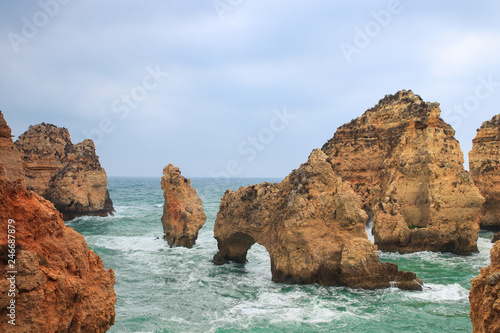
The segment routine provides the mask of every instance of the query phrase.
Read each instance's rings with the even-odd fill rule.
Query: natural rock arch
[[[272,281],[281,283],[300,284],[316,284],[357,287],[371,289],[389,287],[392,281],[396,282],[398,287],[405,289],[421,289],[419,281],[413,273],[397,271],[397,265],[388,263],[380,263],[376,247],[368,241],[365,230],[367,215],[361,208],[361,201],[351,188],[350,184],[336,176],[325,154],[319,150],[314,150],[308,161],[278,184],[264,183],[241,188],[237,191],[226,191],[222,199],[214,228],[214,236],[217,240],[219,250],[212,261],[216,264],[223,264],[233,261],[241,263],[246,262],[247,252],[255,242],[267,248],[271,261]]]

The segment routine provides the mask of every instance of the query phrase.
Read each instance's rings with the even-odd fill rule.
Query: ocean
[[[469,314],[468,294],[471,286],[470,280],[478,275],[480,268],[488,265],[493,233],[482,231],[478,241],[479,253],[468,256],[460,256],[447,253],[422,252],[402,255],[395,253],[380,253],[381,260],[398,263],[400,270],[411,270],[424,281],[424,291],[404,291],[393,288],[373,291],[315,285],[294,285],[276,284],[271,281],[270,262],[266,249],[256,243],[249,251],[247,264],[212,265],[211,260],[217,250],[217,243],[213,236],[213,228],[221,197],[226,189],[234,189],[263,181],[276,182],[281,179],[233,179],[229,181],[206,178],[192,178],[192,185],[202,200],[207,219],[193,248],[170,248],[164,240],[161,219],[164,201],[159,178],[120,178],[110,177],[108,187],[116,212],[112,217],[83,217],[68,221],[67,225],[84,235],[90,248],[100,255],[106,268],[113,268],[116,276],[116,322],[108,332],[352,332],[441,332],[472,332]]]

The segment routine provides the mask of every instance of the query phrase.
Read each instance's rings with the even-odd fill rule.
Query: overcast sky
[[[165,165],[172,162],[188,177],[232,176],[245,177],[283,177],[306,160],[312,149],[321,147],[341,125],[359,116],[386,95],[409,88],[426,101],[441,103],[442,118],[452,125],[466,156],[478,127],[500,111],[500,2],[496,1],[322,1],[205,0],[199,1],[171,0],[134,1],[130,0],[43,0],[29,2],[3,1],[0,6],[0,109],[17,137],[31,125],[45,122],[68,128],[74,144],[90,137],[95,140],[101,163],[109,176],[160,176]]]

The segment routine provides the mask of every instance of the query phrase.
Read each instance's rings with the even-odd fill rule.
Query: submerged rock
[[[99,256],[89,249],[83,236],[65,225],[60,214],[49,201],[26,189],[21,182],[6,182],[0,175],[0,227],[7,236],[7,230],[12,230],[11,235],[15,237],[15,249],[13,253],[6,236],[0,242],[0,257],[3,264],[0,274],[0,314],[3,318],[0,322],[0,331],[5,332],[105,332],[114,324],[116,296],[114,290],[115,277],[112,269],[105,270]],[[15,326],[8,323],[14,317],[8,317],[13,298],[15,302]]]
[[[485,121],[477,132],[476,136],[473,140],[473,144],[472,149],[469,153],[469,167],[471,176],[479,190],[486,200],[482,207],[481,227],[485,229],[495,230],[496,231],[500,230],[500,114],[495,116],[490,121]]]
[[[427,103],[412,92],[403,90],[393,95],[386,96],[374,107],[366,111],[363,115],[340,127],[332,138],[321,148],[329,157],[333,168],[337,175],[350,182],[357,193],[361,195],[364,209],[374,214],[373,231],[376,243],[381,250],[405,252],[426,251],[445,251],[463,255],[477,252],[480,208],[484,201],[468,173],[463,166],[463,155],[458,142],[454,137],[454,130],[440,118],[440,109],[438,103]]]
[[[60,128],[50,124],[40,124],[34,126],[30,126],[29,130],[21,135],[15,145],[21,154],[25,164],[25,176],[27,188],[37,193],[53,203],[56,208],[62,213],[65,220],[69,220],[79,216],[87,215],[106,216],[114,211],[107,187],[107,177],[105,171],[101,166],[92,140],[86,140],[74,146],[71,141],[69,131],[64,128]]]
[[[23,163],[19,152],[14,145],[12,138],[11,130],[4,118],[2,113],[0,110],[0,166],[3,166],[2,176],[5,180],[10,181],[15,181],[19,179],[24,180]]]
[[[203,209],[201,199],[199,198],[195,189],[191,187],[190,180],[182,176],[179,168],[170,164],[164,168],[161,184],[164,195],[165,202],[163,206],[163,212],[162,221],[164,232],[164,238],[171,247],[180,246],[191,248],[195,243],[198,236],[198,232],[206,221],[206,216]]]
[[[351,188],[349,183],[341,180],[333,170],[327,156],[317,148],[311,154],[307,162],[294,171],[279,184],[264,183],[241,188],[237,191],[226,191],[222,199],[214,228],[214,236],[217,240],[219,250],[212,260],[216,264],[224,264],[232,261],[245,263],[247,252],[254,243],[262,244],[268,251],[271,261],[272,280],[279,283],[302,284],[318,283],[323,285],[342,286],[371,289],[391,287],[391,282],[400,288],[420,290],[421,286],[414,273],[398,271],[397,265],[389,263],[380,263],[376,247],[366,238],[365,225],[368,216],[362,208],[360,198]]]
[[[470,306],[470,316],[474,332],[480,333],[485,332],[500,332],[500,246],[500,242],[496,242],[490,252],[491,262],[489,266],[481,269],[479,276],[471,280],[472,286],[469,296]]]

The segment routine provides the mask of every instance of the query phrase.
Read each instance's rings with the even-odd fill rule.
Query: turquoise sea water
[[[471,279],[479,274],[479,269],[489,264],[492,233],[482,231],[478,243],[480,253],[464,257],[450,254],[425,252],[403,255],[392,253],[380,253],[381,260],[396,262],[402,270],[412,270],[424,281],[425,290],[421,292],[402,291],[394,288],[384,290],[370,291],[315,285],[302,286],[278,284],[271,282],[270,261],[265,248],[256,244],[249,251],[247,264],[212,265],[211,260],[218,248],[213,236],[213,226],[221,198],[225,190],[263,181],[281,181],[277,179],[235,179],[228,182],[209,179],[191,179],[202,200],[208,218],[193,249],[171,248],[162,240],[163,232],[161,222],[163,199],[159,178],[109,178],[109,191],[117,212],[111,217],[84,217],[69,221],[68,225],[84,235],[90,247],[102,257],[106,268],[112,267],[116,275],[116,322],[109,332],[385,332],[471,332],[468,297]]]

